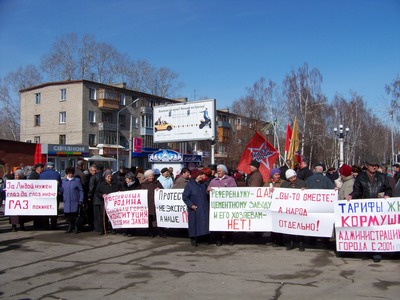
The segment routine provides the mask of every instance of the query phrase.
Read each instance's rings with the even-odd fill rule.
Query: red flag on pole
[[[289,151],[291,139],[292,137],[292,130],[289,123],[287,126],[286,138],[285,147],[285,152],[287,153]]]
[[[263,177],[264,181],[268,181],[270,171],[279,155],[276,149],[257,131],[251,139],[243,153],[239,163],[237,169],[244,172],[249,175],[250,171],[250,164],[252,160],[257,160],[260,164],[259,170]]]

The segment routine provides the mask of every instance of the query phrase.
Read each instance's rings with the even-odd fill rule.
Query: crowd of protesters
[[[144,189],[148,191],[148,234],[152,239],[156,236],[167,237],[166,229],[157,227],[156,211],[154,201],[155,191],[159,189],[183,189],[182,198],[188,209],[188,235],[193,246],[213,240],[218,247],[224,243],[234,245],[234,232],[213,232],[210,236],[209,225],[209,193],[212,188],[225,187],[260,187],[306,189],[338,189],[338,200],[344,200],[400,196],[400,166],[396,164],[392,166],[394,170],[393,175],[387,173],[387,168],[372,160],[367,160],[363,166],[343,164],[337,171],[332,167],[325,170],[325,166],[320,163],[315,164],[312,171],[305,159],[296,167],[292,166],[292,162],[288,159],[282,167],[270,169],[269,178],[265,183],[259,168],[261,163],[253,159],[250,164],[250,173],[246,174],[237,170],[231,173],[225,165],[212,165],[193,169],[183,168],[174,176],[172,168],[145,170],[140,167],[130,169],[122,167],[116,172],[112,173],[109,169],[104,170],[102,164],[93,164],[86,170],[84,161],[78,161],[76,168],[68,167],[65,171],[66,177],[61,179],[60,173],[54,170],[54,162],[37,163],[31,170],[17,169],[14,173],[6,175],[1,181],[1,186],[5,187],[5,182],[10,179],[57,180],[57,205],[63,200],[63,210],[67,225],[66,233],[80,233],[86,224],[86,231],[96,231],[100,236],[109,231],[113,234],[121,233],[127,236],[133,236],[133,229],[119,230],[112,229],[105,215],[104,196],[112,192]],[[297,247],[304,252],[306,241],[311,245],[315,244],[316,238],[275,233],[271,233],[268,243],[274,246],[286,246],[287,251]],[[10,223],[14,232],[18,224],[23,231],[25,223],[33,220],[35,229],[57,229],[57,217],[19,216],[11,216]],[[380,261],[382,255],[376,254],[372,256],[375,261]],[[0,192],[2,199],[6,201],[4,192]],[[330,239],[321,239],[328,243]]]

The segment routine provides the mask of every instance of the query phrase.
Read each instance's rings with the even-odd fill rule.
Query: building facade
[[[129,155],[129,146],[130,136],[142,139],[143,148],[135,156],[132,165],[144,165],[146,156],[163,145],[154,145],[152,137],[153,133],[153,119],[152,106],[165,105],[172,103],[178,103],[183,101],[160,97],[127,89],[123,85],[107,85],[85,80],[77,81],[51,82],[25,89],[20,91],[21,105],[21,118],[20,133],[21,141],[36,143],[56,145],[63,145],[88,146],[90,156],[99,155],[106,157],[119,157],[119,164],[127,167]],[[74,158],[73,153],[69,153],[69,165],[73,164],[78,158]]]

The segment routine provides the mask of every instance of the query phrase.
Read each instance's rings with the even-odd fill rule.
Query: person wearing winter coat
[[[191,243],[193,246],[197,246],[197,237],[207,237],[209,234],[209,204],[207,192],[207,186],[203,183],[204,175],[203,171],[198,169],[194,169],[191,173],[191,178],[185,187],[182,196],[184,201],[188,208],[188,219],[189,223],[188,230],[188,234],[191,239]]]
[[[104,202],[104,197],[108,194],[118,191],[118,184],[112,180],[112,173],[109,169],[103,172],[104,181],[100,182],[97,188],[95,193],[99,204],[94,203],[95,212],[94,217],[95,224],[95,228],[101,228],[98,234],[101,235],[105,234],[104,228],[108,221],[106,221]],[[112,232],[114,234],[117,232],[113,229]]]
[[[159,189],[163,189],[163,187],[159,181],[155,179],[155,174],[153,170],[146,170],[144,174],[145,179],[141,185],[141,189],[146,189],[148,192],[148,213],[149,233],[149,237],[154,238],[157,234],[161,237],[167,237],[163,229],[157,227],[157,222],[154,195],[155,197],[155,191]]]
[[[74,231],[78,234],[79,230],[76,222],[78,215],[79,205],[84,203],[84,193],[83,188],[81,182],[79,178],[74,176],[75,169],[72,167],[67,167],[65,172],[66,174],[66,178],[62,180],[63,201],[64,205],[64,213],[68,224],[68,228],[65,233],[70,233]]]
[[[339,172],[341,177],[342,184],[339,190],[338,195],[338,199],[341,200],[346,200],[346,197],[353,191],[353,187],[355,179],[354,178],[352,173],[352,169],[349,165],[345,164],[344,164],[339,168]]]
[[[222,164],[221,164],[217,166],[217,176],[213,179],[210,182],[207,189],[208,193],[212,188],[229,187],[238,187],[234,178],[228,175],[228,170],[226,166]],[[233,232],[220,232],[216,231],[215,233],[216,245],[218,246],[222,246],[222,242],[225,236],[227,243],[231,246],[233,246]]]
[[[250,164],[250,173],[247,177],[246,182],[246,186],[251,187],[261,187],[264,185],[264,181],[262,175],[259,171],[259,169],[260,163],[256,160],[252,160]]]

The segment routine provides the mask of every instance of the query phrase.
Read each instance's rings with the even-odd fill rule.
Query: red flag
[[[250,171],[250,164],[252,160],[257,160],[260,164],[259,170],[263,177],[264,181],[268,181],[270,171],[279,155],[276,149],[257,131],[251,139],[243,153],[240,161],[238,165],[237,169],[244,172],[249,175]]]
[[[36,144],[35,148],[34,159],[34,164],[41,163],[45,163],[45,158],[43,154],[42,156],[42,149],[41,144],[37,143],[39,144]]]
[[[288,152],[290,147],[290,144],[292,136],[292,130],[290,126],[290,124],[288,124],[287,127],[286,137],[285,148],[285,152]]]

